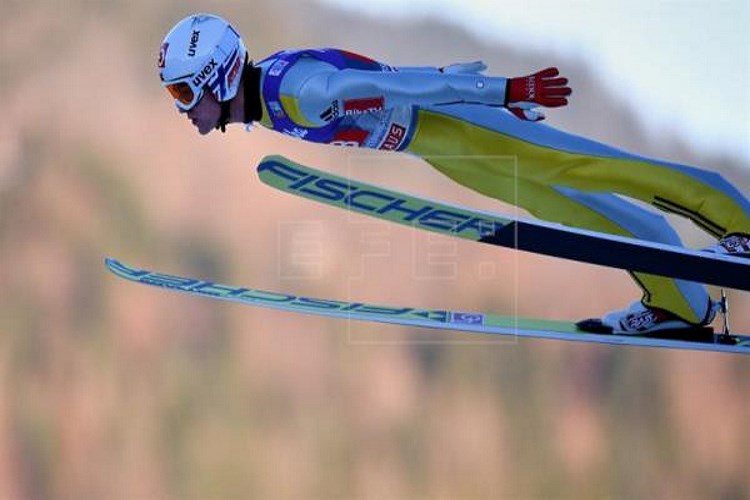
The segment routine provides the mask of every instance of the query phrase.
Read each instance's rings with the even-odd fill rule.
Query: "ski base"
[[[384,323],[486,334],[620,345],[750,354],[750,336],[713,334],[692,339],[615,335],[584,332],[578,329],[573,322],[546,320],[485,313],[379,305],[300,296],[292,294],[227,285],[207,280],[168,274],[132,267],[112,258],[104,260],[108,269],[118,277],[134,282],[198,296],[279,310],[352,320]]]

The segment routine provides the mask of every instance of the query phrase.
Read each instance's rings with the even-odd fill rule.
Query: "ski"
[[[713,334],[700,336],[701,340],[694,340],[600,334],[584,332],[577,329],[572,322],[525,318],[477,312],[469,312],[382,305],[307,297],[287,293],[232,286],[211,281],[152,271],[129,266],[113,258],[108,258],[104,260],[108,269],[118,277],[134,282],[197,296],[286,311],[351,320],[386,323],[408,326],[518,337],[526,337],[620,345],[750,354],[750,336],[724,335]]]
[[[542,221],[519,219],[448,204],[390,190],[321,171],[305,166],[279,155],[264,157],[256,169],[262,182],[277,189],[336,207],[401,224],[454,237],[587,263],[664,276],[742,290],[750,291],[750,260],[576,228]]]

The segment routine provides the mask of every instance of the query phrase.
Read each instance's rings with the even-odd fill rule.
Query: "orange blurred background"
[[[550,341],[504,339],[322,319],[192,298],[126,283],[107,273],[101,261],[110,254],[134,265],[245,286],[333,298],[572,320],[597,315],[634,299],[639,292],[624,272],[450,240],[366,219],[271,190],[258,182],[253,169],[264,155],[279,153],[319,168],[431,197],[505,213],[517,211],[453,184],[416,158],[308,144],[257,128],[248,133],[238,126],[200,138],[160,87],[155,66],[160,39],[183,15],[200,10],[223,14],[239,28],[256,60],[284,47],[333,46],[358,51],[394,65],[439,65],[483,58],[494,74],[517,74],[556,64],[570,77],[577,95],[567,110],[550,112],[550,124],[625,148],[718,171],[750,193],[748,168],[727,158],[700,157],[672,132],[648,138],[624,97],[601,89],[592,68],[557,55],[483,44],[469,34],[432,21],[406,26],[338,13],[311,1],[194,2],[9,1],[0,17],[0,381],[0,498],[672,498],[750,498],[750,363],[740,356],[585,345]],[[734,330],[750,332],[748,294],[731,293]],[[691,247],[708,241],[684,221],[674,221]]]

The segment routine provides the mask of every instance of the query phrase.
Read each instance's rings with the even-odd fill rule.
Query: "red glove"
[[[568,104],[567,98],[572,92],[571,88],[567,86],[569,81],[565,78],[555,78],[560,74],[557,68],[551,67],[528,76],[509,79],[507,83],[505,105],[517,117],[525,120],[536,121],[544,119],[544,114],[533,109],[538,106],[551,107],[560,107]]]

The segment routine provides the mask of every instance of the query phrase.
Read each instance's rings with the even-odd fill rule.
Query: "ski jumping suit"
[[[392,67],[353,53],[335,49],[285,50],[260,61],[263,115],[260,124],[284,133],[315,142],[407,152],[419,156],[437,170],[470,189],[523,208],[540,219],[577,227],[681,246],[680,238],[663,217],[618,197],[614,193],[644,201],[664,211],[686,216],[716,238],[736,232],[750,234],[750,202],[720,175],[689,166],[642,157],[538,123],[522,121],[503,108],[506,78],[482,76],[482,62],[453,65],[443,69],[424,67]],[[704,285],[640,273],[631,273],[644,292],[644,304],[664,309],[692,323],[700,323],[707,317],[710,301]]]

